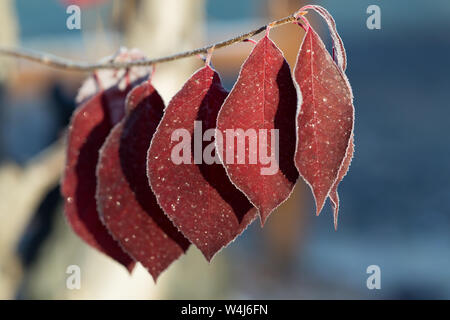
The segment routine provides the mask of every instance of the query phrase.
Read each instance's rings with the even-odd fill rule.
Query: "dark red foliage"
[[[322,41],[312,27],[308,26],[306,34],[301,47],[294,73],[300,99],[297,120],[297,148],[295,156],[296,165],[300,173],[312,189],[316,203],[316,213],[319,214],[334,184],[338,179],[339,172],[344,160],[353,130],[354,114],[353,99],[351,90],[343,70],[338,67],[326,49]]]
[[[164,102],[148,80],[132,90],[127,99],[127,116],[113,128],[101,150],[97,170],[97,205],[100,216],[110,232],[127,253],[146,268],[153,277],[155,281],[162,272],[188,248],[189,242],[178,231],[168,219],[159,206],[147,180],[146,171],[146,164],[147,152],[154,133],[163,115],[164,109]]]
[[[266,34],[255,47],[243,65],[238,79],[220,111],[217,123],[217,127],[224,137],[223,150],[223,158],[227,172],[231,180],[238,188],[242,190],[259,211],[262,225],[266,220],[270,213],[289,197],[298,177],[298,173],[294,163],[295,143],[295,118],[297,103],[296,91],[292,79],[290,69],[282,53]],[[227,145],[225,136],[228,129],[255,130],[257,135],[267,129],[267,146],[252,148],[249,141],[234,139],[235,147]],[[279,131],[279,159],[277,159],[277,171],[269,174],[262,174],[262,170],[270,165],[262,164],[260,156],[261,152],[270,155],[272,144],[272,128]],[[238,148],[245,142],[245,163],[238,163]],[[250,158],[253,154],[259,160],[252,164]],[[261,145],[261,137],[259,136],[258,141]],[[233,162],[227,161],[228,156]]]
[[[228,178],[221,163],[207,164],[203,161],[196,164],[192,153],[187,155],[191,163],[174,164],[171,155],[174,146],[181,142],[170,139],[175,129],[185,129],[193,138],[194,126],[194,121],[201,121],[204,131],[215,128],[217,115],[222,104],[227,95],[221,84],[218,74],[210,66],[205,66],[193,75],[171,101],[155,134],[148,155],[148,175],[151,186],[157,197],[159,203],[168,216],[183,234],[195,245],[200,249],[209,261],[221,248],[225,246],[241,233],[256,216],[256,211],[251,204],[241,192],[235,188]],[[202,153],[206,144],[214,146],[214,131],[210,142],[204,144],[200,141],[200,149]],[[195,150],[194,139],[188,141],[192,146],[191,151]]]
[[[85,242],[108,255],[125,266],[131,271],[135,264],[132,258],[122,250],[118,244],[111,236],[100,220],[98,215],[95,196],[96,188],[96,168],[99,151],[110,131],[123,117],[125,110],[125,99],[132,88],[141,81],[138,81],[129,85],[122,90],[116,85],[105,91],[101,91],[97,93],[75,111],[70,124],[67,142],[67,155],[65,171],[62,181],[62,193],[65,198],[65,212],[69,223],[73,229]]]
[[[65,210],[70,226],[86,242],[132,270],[136,262],[141,262],[156,281],[160,274],[185,252],[191,243],[199,248],[208,261],[243,232],[259,213],[262,226],[271,213],[289,197],[300,174],[312,190],[318,215],[329,197],[334,208],[334,223],[336,229],[340,204],[337,188],[349,169],[354,154],[354,111],[352,90],[345,74],[347,56],[333,17],[322,7],[308,4],[295,15],[306,32],[293,74],[282,53],[269,37],[269,28],[242,66],[238,79],[230,93],[223,88],[218,73],[209,66],[210,54],[205,66],[194,73],[165,109],[163,100],[148,79],[148,67],[135,67],[125,70],[106,69],[97,72],[82,85],[77,100],[80,106],[73,115],[68,133],[67,160],[61,189],[65,199]],[[306,19],[304,10],[314,10],[327,22],[333,42],[333,57],[326,49],[325,45]],[[145,58],[138,50],[123,49],[103,61],[125,62]],[[92,4],[98,1],[79,0],[77,4]]]

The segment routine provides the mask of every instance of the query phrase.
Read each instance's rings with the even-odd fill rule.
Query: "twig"
[[[232,44],[246,40],[253,36],[265,31],[268,26],[272,28],[296,21],[298,19],[296,14],[291,15],[283,18],[233,38],[197,49],[183,52],[172,55],[154,59],[145,59],[128,62],[114,62],[96,63],[78,62],[45,53],[40,53],[28,50],[8,48],[0,46],[0,55],[4,55],[12,57],[25,59],[56,68],[73,71],[93,71],[99,69],[116,69],[129,68],[135,66],[147,66],[176,60],[193,56],[200,54],[206,54],[211,48],[218,49],[232,45]]]

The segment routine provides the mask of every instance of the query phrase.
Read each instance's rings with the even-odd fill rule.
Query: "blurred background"
[[[349,56],[348,76],[353,86],[356,112],[356,153],[349,173],[340,186],[341,208],[338,232],[334,231],[329,204],[319,217],[314,217],[314,203],[309,188],[300,179],[291,198],[272,214],[263,230],[256,222],[208,265],[197,249],[193,247],[164,273],[155,286],[149,274],[140,266],[130,276],[123,267],[86,245],[73,234],[64,218],[58,185],[64,161],[63,134],[73,109],[76,92],[86,74],[55,70],[29,62],[0,57],[0,299],[207,299],[214,298],[315,299],[427,299],[450,298],[450,61],[450,1],[434,0],[432,6],[424,7],[420,0],[345,0],[341,1],[263,0],[128,0],[82,1],[38,0],[1,0],[0,5],[0,44],[39,50],[83,61],[93,61],[115,52],[122,45],[139,48],[152,58],[194,48],[228,38],[290,14],[306,4],[320,4],[334,15]],[[202,62],[197,57],[157,66],[155,85],[167,102]],[[221,75],[227,88],[231,89],[242,63],[252,48],[252,43],[241,43],[215,51],[212,62]],[[272,30],[271,34],[293,67],[303,33],[298,26],[286,25]],[[80,3],[82,8],[82,30],[68,30],[66,7],[72,3]],[[67,267],[75,264],[82,268],[81,290],[66,289]],[[366,25],[368,7],[375,4],[381,8],[381,30],[369,30]],[[366,268],[377,264],[381,270],[381,290],[368,290]],[[325,25],[313,12],[308,16],[330,44]]]

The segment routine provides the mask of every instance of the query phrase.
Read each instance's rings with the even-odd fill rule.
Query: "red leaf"
[[[98,159],[98,153],[101,147],[113,126],[119,122],[125,113],[125,101],[126,97],[134,85],[142,82],[141,74],[144,68],[134,68],[125,73],[113,71],[98,73],[97,78],[101,80],[100,84],[109,89],[95,92],[92,78],[87,80],[80,90],[79,101],[86,101],[73,113],[67,139],[67,155],[65,171],[62,181],[62,194],[65,198],[65,213],[70,225],[77,235],[90,245],[127,267],[130,272],[133,268],[135,263],[131,257],[123,251],[102,223],[98,215],[95,196],[96,188],[96,167]],[[138,58],[135,52],[122,50],[116,58],[116,61],[121,61]]]
[[[124,106],[119,103],[112,104],[112,100],[125,101],[125,97],[129,90],[119,92],[116,88],[112,88],[107,91],[98,93],[76,111],[72,117],[68,140],[67,162],[64,177],[62,183],[62,193],[65,198],[65,210],[68,221],[75,232],[90,245],[105,253],[131,270],[134,265],[133,260],[121,249],[102,224],[97,214],[95,197],[96,179],[95,170],[98,157],[98,152],[112,127],[115,124],[109,116],[111,112],[110,108],[114,106],[115,110],[123,112]]]
[[[282,53],[267,36],[259,41],[242,67],[239,78],[220,111],[217,123],[217,127],[224,137],[223,155],[222,159],[230,179],[250,200],[259,210],[262,226],[271,212],[289,197],[298,177],[298,173],[294,163],[295,137],[296,92],[292,79],[290,69]],[[246,144],[243,140],[235,139],[236,148],[226,142],[227,131],[231,129],[241,129],[245,132],[252,133],[246,130],[255,130],[260,147],[252,147]],[[276,167],[272,172],[262,172],[270,165],[262,163],[260,153],[271,154],[271,148],[276,146],[271,140],[275,137],[271,129],[277,129],[279,134],[279,158],[274,160]],[[239,158],[244,159],[238,156],[239,147],[246,147],[245,154],[245,163],[239,163]],[[265,135],[263,130],[267,130],[267,146],[262,144],[261,135]],[[218,145],[219,155],[223,149]],[[259,159],[255,162],[251,157]]]
[[[130,256],[144,265],[156,281],[159,275],[163,271],[188,248],[189,243],[178,231],[168,219],[160,208],[146,178],[146,164],[147,152],[154,133],[163,115],[164,107],[164,102],[148,80],[131,91],[127,99],[127,116],[113,128],[101,150],[97,170],[97,208],[103,221],[113,236]]]
[[[203,132],[209,129],[214,129],[218,112],[227,94],[221,84],[218,74],[207,65],[194,74],[172,100],[166,110],[163,118],[152,141],[148,155],[148,173],[149,181],[159,203],[167,215],[184,235],[195,245],[199,248],[208,261],[223,247],[241,233],[256,216],[256,211],[244,195],[232,185],[227,176],[223,167],[220,163],[207,164],[203,161],[194,164],[192,153],[203,152],[203,148],[206,144],[214,146],[214,141],[195,146],[199,141],[191,138],[194,131],[194,121],[201,121]],[[171,154],[175,146],[181,143],[180,140],[172,141],[172,135],[176,129],[185,129],[189,139],[186,145],[191,147],[187,156],[189,163],[174,164]],[[213,141],[214,130],[210,137]]]
[[[333,185],[338,179],[338,174],[343,163],[353,130],[354,114],[352,93],[346,77],[343,72],[334,62],[317,33],[309,26],[302,44],[295,69],[294,76],[298,89],[300,106],[297,118],[297,139],[298,143],[295,157],[296,165],[300,173],[312,189],[316,204],[316,214],[320,213]]]

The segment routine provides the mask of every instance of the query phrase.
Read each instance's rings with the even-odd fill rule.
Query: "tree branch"
[[[217,49],[229,46],[235,43],[241,42],[246,40],[253,36],[265,31],[269,27],[275,27],[297,21],[299,12],[293,14],[238,36],[210,45],[189,51],[182,52],[172,55],[154,59],[145,59],[128,62],[116,62],[96,63],[78,62],[45,53],[40,53],[28,50],[8,48],[0,46],[0,55],[2,55],[29,60],[52,67],[72,71],[93,71],[99,69],[117,69],[128,68],[136,66],[147,66],[167,62],[198,55],[199,54],[205,54],[212,48]],[[302,11],[300,14],[304,14]]]

